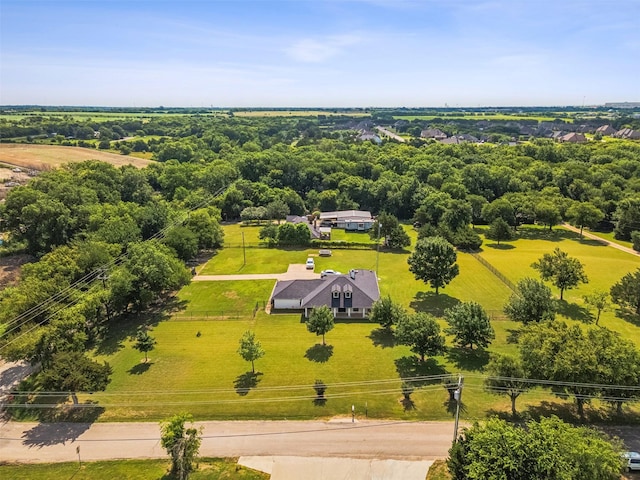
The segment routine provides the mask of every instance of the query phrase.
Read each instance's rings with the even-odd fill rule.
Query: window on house
[[[338,312],[340,313],[344,313],[346,312],[346,308],[338,308]]]
[[[358,312],[359,310],[359,308],[355,307],[351,310],[354,312]]]
[[[345,298],[351,298],[352,294],[352,292],[350,291],[345,291]]]
[[[333,291],[332,294],[333,298],[339,298],[340,296],[340,292],[336,290],[337,291]]]

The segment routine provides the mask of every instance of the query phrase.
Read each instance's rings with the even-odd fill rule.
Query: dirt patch
[[[23,264],[28,263],[34,260],[34,257],[24,254],[14,255],[7,257],[0,257],[0,289],[17,284],[20,277],[21,267]]]
[[[118,166],[131,164],[141,169],[154,162],[149,160],[86,148],[51,145],[19,144],[0,144],[0,162],[3,162],[25,168],[39,170],[47,170],[71,162],[80,162],[88,160],[100,160]]]
[[[230,299],[235,299],[239,298],[239,297],[236,291],[229,291],[222,293],[223,296]]]

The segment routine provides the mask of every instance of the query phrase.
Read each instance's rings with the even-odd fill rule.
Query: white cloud
[[[354,35],[339,35],[337,36],[330,36],[323,39],[316,39],[306,38],[296,42],[285,50],[288,55],[295,60],[303,62],[314,63],[320,63],[325,61],[342,53],[348,47],[357,44],[361,42],[361,37]]]

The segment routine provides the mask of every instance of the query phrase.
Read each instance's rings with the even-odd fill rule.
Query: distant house
[[[605,125],[601,126],[596,129],[596,133],[600,133],[601,135],[605,135],[610,136],[614,135],[618,132],[614,128],[609,125]]]
[[[382,139],[377,135],[371,132],[364,132],[362,133],[356,137],[356,140],[361,141],[372,141],[377,144],[381,144],[382,143]]]
[[[304,223],[309,229],[311,238],[321,238],[321,232],[316,229],[314,224],[310,222],[307,217],[303,216],[291,215],[286,215],[286,222],[294,224]]]
[[[307,280],[287,280],[277,281],[272,294],[271,300],[272,310],[289,310],[302,311],[305,317],[309,316],[313,308],[325,305],[330,308],[335,318],[366,318],[370,313],[373,303],[379,299],[380,295],[377,277],[374,271],[368,270],[351,270],[347,275],[328,275],[323,278]]]
[[[460,134],[440,140],[439,139],[439,143],[446,144],[460,144],[469,142],[472,143],[478,143],[481,141],[474,136],[467,134]]]
[[[587,139],[584,134],[580,133],[572,132],[558,138],[559,141],[563,143],[583,143],[587,142]]]
[[[624,128],[620,130],[615,134],[613,136],[617,138],[632,139],[640,139],[640,131],[636,131],[629,128]]]
[[[338,228],[353,231],[368,231],[373,225],[374,221],[369,211],[349,210],[345,211],[321,212],[320,216],[321,226]]]
[[[437,140],[441,140],[447,138],[446,134],[440,130],[436,128],[427,128],[429,129],[422,130],[420,136],[422,138],[432,138]]]

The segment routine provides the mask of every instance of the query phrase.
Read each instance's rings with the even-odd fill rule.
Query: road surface
[[[200,452],[201,456],[224,457],[257,456],[280,456],[415,460],[430,460],[447,457],[453,434],[453,422],[414,422],[365,420],[354,423],[348,418],[341,420],[319,421],[225,421],[197,422],[203,429],[203,440]],[[49,462],[78,461],[77,446],[83,460],[94,460],[136,458],[165,458],[166,454],[159,442],[160,433],[158,423],[67,423],[47,424],[8,422],[0,426],[0,460],[23,462]]]
[[[640,252],[635,251],[631,248],[624,246],[615,242],[604,239],[598,236],[583,230],[583,236],[589,239],[596,240],[602,243],[617,249],[633,255],[640,256]],[[567,229],[576,233],[580,234],[580,229],[572,226],[568,224],[564,223],[562,226]]]

